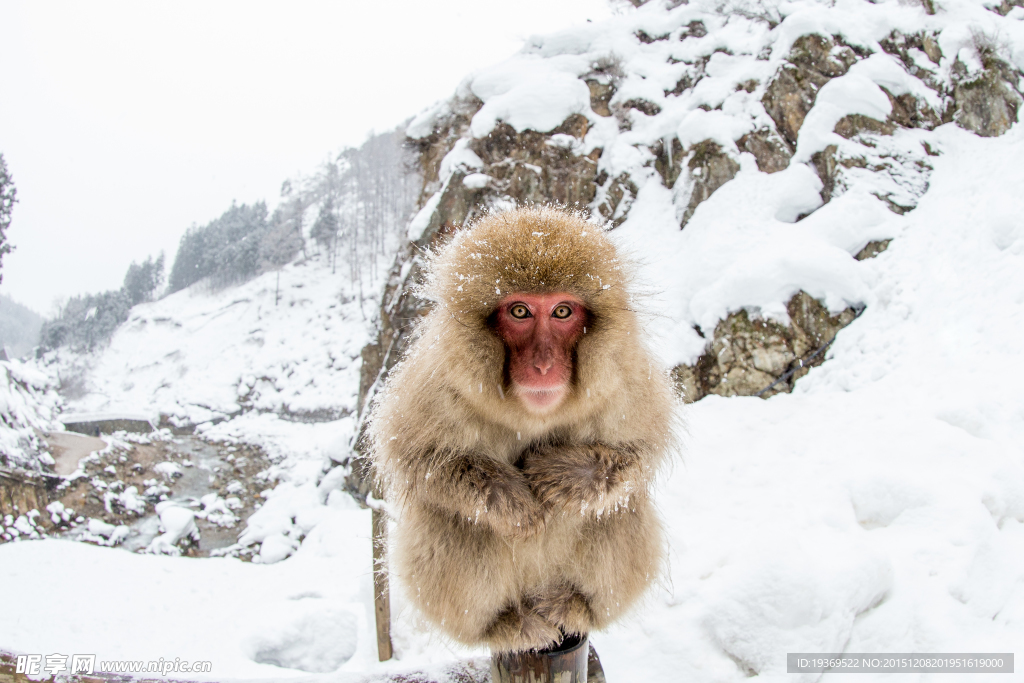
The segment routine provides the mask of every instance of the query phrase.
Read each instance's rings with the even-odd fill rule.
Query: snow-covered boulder
[[[170,501],[164,501],[156,505],[156,510],[159,517],[161,534],[155,537],[147,547],[146,552],[155,554],[180,555],[182,551],[182,546],[187,547],[197,543],[200,539],[200,533],[195,521],[195,512]]]

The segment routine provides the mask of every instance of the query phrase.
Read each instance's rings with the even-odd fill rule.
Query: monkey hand
[[[528,538],[542,531],[544,526],[544,513],[521,472],[512,466],[484,457],[478,457],[467,463],[462,473],[467,482],[476,491],[476,508],[472,518],[489,525],[498,535],[516,539]]]
[[[527,452],[522,467],[533,493],[546,511],[578,511],[582,513],[599,514],[626,503],[630,494],[639,482],[631,474],[637,463],[634,449],[626,446],[615,448],[599,444],[537,446]]]

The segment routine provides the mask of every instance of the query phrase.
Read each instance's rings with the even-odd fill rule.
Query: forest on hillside
[[[413,152],[405,147],[404,126],[395,130],[371,135],[359,148],[347,148],[325,162],[311,174],[283,181],[277,205],[270,211],[265,201],[231,206],[220,216],[203,225],[193,225],[184,234],[169,269],[162,254],[130,265],[120,289],[75,296],[60,304],[55,316],[38,326],[38,341],[17,347],[24,353],[37,343],[43,351],[66,347],[78,352],[91,352],[106,343],[117,328],[127,320],[132,307],[197,285],[214,290],[241,283],[298,259],[313,256],[327,258],[333,270],[352,282],[362,282],[364,268],[376,269],[377,258],[368,258],[394,252],[416,203],[421,183]],[[32,329],[19,327],[19,339],[32,334]],[[374,279],[376,271],[366,274]]]

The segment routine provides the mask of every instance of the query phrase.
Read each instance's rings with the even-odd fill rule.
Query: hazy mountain
[[[18,303],[4,294],[0,294],[0,346],[6,347],[8,354],[12,357],[20,357],[28,353],[38,342],[40,329],[44,319],[32,310]]]

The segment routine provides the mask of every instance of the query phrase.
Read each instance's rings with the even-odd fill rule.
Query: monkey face
[[[495,320],[495,332],[505,345],[508,352],[508,378],[514,389],[515,394],[530,412],[542,414],[552,411],[562,402],[568,392],[573,373],[574,348],[586,325],[587,311],[583,302],[572,294],[557,293],[516,293],[504,298],[498,305]]]

